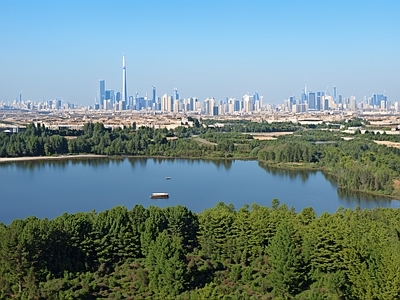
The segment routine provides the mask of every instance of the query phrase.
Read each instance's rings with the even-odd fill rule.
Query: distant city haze
[[[294,95],[299,99],[306,86],[308,91],[328,91],[333,96],[333,86],[342,97],[350,100],[353,95],[359,102],[375,93],[384,95],[393,103],[400,100],[399,70],[400,36],[399,1],[150,1],[36,1],[32,2],[4,0],[0,4],[2,15],[0,19],[0,102],[11,102],[21,97],[25,100],[44,101],[59,99],[66,102],[93,106],[99,94],[99,81],[105,80],[108,88],[127,96],[152,96],[152,86],[157,87],[157,96],[174,95],[174,88],[178,89],[181,98],[195,97],[201,101],[211,97],[217,101],[232,98],[242,99],[243,95],[257,93],[263,97],[263,103],[282,103]],[[123,93],[122,69],[122,55],[126,56],[126,94]]]

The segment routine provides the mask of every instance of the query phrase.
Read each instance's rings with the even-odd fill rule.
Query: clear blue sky
[[[122,90],[122,53],[127,57],[128,95],[151,93],[151,85],[156,86],[158,96],[167,93],[171,95],[175,86],[179,89],[181,97],[197,96],[200,100],[214,96],[217,100],[229,97],[241,97],[244,93],[259,91],[265,102],[280,103],[291,94],[299,97],[306,81],[308,90],[323,91],[336,85],[338,92],[346,98],[354,94],[359,102],[364,95],[386,92],[390,101],[400,101],[400,1],[357,1],[304,1],[298,0],[222,1],[151,1],[93,1],[80,0],[58,1],[33,0],[29,1],[0,0],[0,101],[12,101],[23,91],[24,99],[38,101],[63,97],[64,101],[93,105],[100,79],[106,79],[106,89]]]

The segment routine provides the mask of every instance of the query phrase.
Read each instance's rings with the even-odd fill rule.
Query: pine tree
[[[184,291],[187,285],[187,267],[184,247],[183,246],[181,237],[174,235],[169,235],[166,229],[159,234],[155,241],[150,245],[146,259],[146,266],[149,271],[149,286],[151,290],[161,296],[175,296]]]
[[[294,228],[288,221],[284,220],[278,225],[275,236],[272,239],[267,251],[269,258],[269,263],[271,267],[271,271],[269,277],[270,282],[273,287],[273,294],[280,297],[287,299],[301,291],[301,289],[305,279],[305,275],[303,273],[302,259],[294,241]]]

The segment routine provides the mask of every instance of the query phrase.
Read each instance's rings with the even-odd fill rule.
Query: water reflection
[[[40,160],[14,161],[0,164],[0,168],[7,168],[11,166],[19,169],[23,169],[32,171],[47,168],[52,168],[61,170],[66,168],[70,165],[76,166],[79,165],[94,167],[94,168],[103,166],[108,164],[112,161],[120,163],[123,162],[123,159],[107,158],[98,158],[94,157],[92,158],[70,158],[50,159],[52,160],[46,159]]]
[[[113,159],[107,158],[88,158],[84,159],[80,158],[78,159],[72,159],[68,160],[68,162],[75,166],[79,165],[88,166],[96,168],[103,168],[104,166],[108,166]]]
[[[324,176],[326,180],[330,182],[332,186],[337,187],[337,177],[331,174],[325,172],[321,172]]]
[[[111,164],[116,165],[122,164],[126,158],[134,169],[136,165],[145,168],[149,160],[151,160],[156,164],[161,164],[166,162],[173,163],[178,160],[187,162],[189,164],[202,164],[200,163],[212,164],[219,168],[223,168],[228,171],[232,166],[233,160],[219,160],[191,159],[169,158],[164,158],[158,157],[154,158],[142,157],[104,157],[100,158],[96,157],[80,158],[73,158],[66,157],[58,159],[46,159],[46,158],[34,160],[18,161],[11,161],[6,163],[0,164],[0,167],[13,166],[23,169],[32,171],[48,168],[64,169],[70,165],[76,166],[79,165],[94,167],[98,167]]]
[[[69,163],[70,162],[67,160],[30,160],[28,161],[19,161],[0,164],[0,168],[10,166],[14,167],[18,169],[22,169],[27,170],[31,172],[51,167],[51,168],[63,170]]]
[[[137,166],[145,167],[147,163],[148,158],[142,157],[137,157],[139,158],[133,157],[128,157],[127,160],[128,160],[130,164],[133,169]],[[153,159],[153,161],[158,162],[158,159]]]
[[[304,182],[308,181],[311,174],[315,174],[319,171],[324,177],[333,187],[337,189],[337,194],[340,199],[345,201],[348,206],[355,206],[359,205],[371,207],[376,206],[388,206],[392,203],[393,199],[384,196],[379,195],[379,196],[369,194],[364,192],[354,191],[338,187],[337,183],[337,179],[334,175],[320,171],[312,170],[281,169],[279,168],[269,166],[264,163],[259,162],[259,166],[266,171],[276,176],[283,178],[288,178],[291,180],[295,180],[299,178]]]
[[[141,167],[145,167],[148,161],[152,161],[155,165],[159,165],[166,162],[171,163],[178,162],[184,162],[188,164],[188,165],[211,164],[215,165],[218,168],[223,168],[228,171],[232,168],[233,160],[215,160],[197,159],[193,159],[171,158],[162,158],[158,157],[154,158],[140,157],[130,157],[128,158],[127,158],[133,168],[137,165],[139,164]]]
[[[211,160],[212,163],[218,168],[222,168],[222,166],[225,170],[229,171],[232,166],[232,160]]]
[[[381,196],[377,196],[366,193],[360,192],[354,192],[347,189],[339,188],[337,190],[338,197],[343,200],[350,206],[356,206],[354,205],[362,206],[360,205],[366,206],[364,205],[371,206],[390,206],[392,199],[388,198],[385,198]]]
[[[348,205],[352,206],[359,205],[363,204],[368,206],[372,206],[376,205],[381,206],[390,206],[392,199],[383,195],[379,195],[379,196],[359,191],[352,191],[348,189],[338,187],[337,182],[337,177],[333,175],[328,173],[322,172],[326,180],[330,182],[331,185],[337,188],[337,194],[340,199],[345,201]]]
[[[165,159],[163,158],[152,158],[152,160],[155,164],[159,164],[163,163]],[[131,161],[131,158],[130,159]]]
[[[304,182],[308,181],[309,180],[309,176],[313,174],[315,174],[319,171],[311,170],[305,170],[289,169],[285,169],[274,167],[272,167],[264,163],[260,162],[259,161],[259,166],[266,171],[276,176],[278,176],[282,178],[288,178],[291,180],[296,180],[299,178]]]

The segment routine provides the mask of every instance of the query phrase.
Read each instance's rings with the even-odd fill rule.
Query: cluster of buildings
[[[359,112],[373,112],[396,113],[400,111],[399,102],[390,103],[385,94],[374,94],[370,97],[366,97],[361,101],[357,101],[355,96],[345,97],[337,93],[337,87],[333,86],[333,94],[328,90],[315,92],[307,90],[306,86],[299,97],[291,96],[287,98],[279,105],[263,103],[263,97],[256,92],[253,94],[247,93],[241,99],[229,98],[218,100],[212,97],[199,101],[198,97],[181,98],[177,88],[173,89],[173,95],[164,94],[158,97],[156,87],[152,86],[151,96],[140,96],[138,92],[133,95],[128,95],[127,82],[127,70],[124,55],[122,61],[122,91],[107,89],[105,80],[101,80],[94,106],[90,106],[84,109],[102,112],[125,111],[172,113],[191,113],[211,116],[234,115],[250,115],[258,113],[269,114],[295,114],[336,111]],[[19,97],[11,103],[0,102],[0,110],[13,110],[13,109],[46,111],[55,110],[69,110],[83,107],[69,103],[63,103],[62,99],[54,99],[40,102],[24,101],[21,92]]]
[[[196,97],[185,99],[180,99],[178,91],[175,87],[174,91],[174,95],[172,96],[165,94],[161,97],[157,97],[156,87],[152,85],[152,93],[151,97],[146,96],[140,96],[138,92],[133,96],[123,96],[123,93],[108,89],[105,88],[105,80],[100,80],[100,91],[98,97],[96,97],[96,102],[94,106],[94,110],[102,110],[109,111],[111,110],[118,111],[130,110],[141,111],[145,110],[150,111],[178,112],[183,111],[195,111],[200,107],[200,103]]]
[[[391,111],[395,112],[399,112],[399,102],[390,103],[385,94],[379,94],[375,93],[370,97],[365,96],[362,102],[357,102],[355,96],[351,96],[348,98],[344,97],[340,94],[337,94],[337,89],[335,85],[333,88],[333,96],[328,89],[324,92],[319,91],[317,92],[307,91],[307,87],[302,91],[300,99],[296,99],[296,96],[292,96],[284,100],[283,105],[278,109],[281,111],[295,113],[303,113],[321,111],[352,111],[350,112],[361,111],[366,112],[370,111],[387,112]]]
[[[121,92],[116,92],[113,90],[105,89],[105,80],[100,80],[100,86],[99,101],[95,102],[94,110],[101,110],[108,111],[112,110],[117,111],[129,110],[138,111],[148,111],[171,112],[177,113],[182,112],[195,112],[202,114],[213,116],[228,114],[233,114],[236,112],[248,112],[261,111],[261,98],[256,91],[253,95],[245,94],[242,99],[231,98],[218,101],[211,97],[201,101],[196,97],[182,98],[179,97],[178,89],[174,87],[173,95],[164,94],[157,98],[156,86],[152,86],[152,92],[151,97],[146,96],[141,96],[137,93],[133,96],[128,96],[124,101]]]
[[[3,110],[44,110],[48,111],[52,110],[73,109],[79,106],[72,103],[67,102],[63,103],[62,99],[53,99],[45,101],[46,100],[36,102],[31,100],[24,100],[22,92],[18,95],[20,96],[10,103],[0,102],[0,109]]]
[[[172,112],[176,113],[183,112],[195,112],[207,115],[215,116],[225,114],[233,114],[236,112],[246,112],[261,111],[262,107],[262,99],[257,92],[253,95],[245,94],[242,99],[232,98],[218,101],[213,98],[208,98],[203,101],[199,101],[197,97],[181,98],[177,88],[174,88],[173,95],[165,94],[157,98],[157,91],[155,86],[152,86],[152,91],[151,96],[141,96],[137,93],[133,96],[128,96],[127,92],[126,77],[126,69],[125,58],[123,55],[122,76],[122,92],[110,89],[106,89],[106,85],[105,80],[100,80],[100,87],[99,92],[96,98],[96,102],[94,106],[94,110],[101,110],[106,111],[110,110],[119,111],[129,110],[140,111],[149,111]]]
[[[100,80],[100,91],[93,109],[106,111],[108,110],[121,111],[125,110],[144,111],[154,111],[179,113],[182,112],[194,112],[199,114],[213,116],[243,114],[250,114],[264,111],[270,113],[301,113],[316,112],[339,111],[348,111],[352,112],[361,111],[382,111],[387,112],[392,111],[399,112],[399,101],[392,104],[388,101],[386,94],[374,94],[368,98],[365,96],[362,102],[357,102],[355,96],[351,96],[347,98],[337,93],[337,89],[334,85],[332,95],[329,90],[316,92],[307,91],[306,86],[297,100],[295,95],[285,99],[281,105],[267,104],[263,104],[263,97],[256,92],[253,94],[246,93],[241,99],[233,98],[227,98],[223,100],[217,100],[212,97],[199,101],[196,97],[184,98],[179,97],[178,89],[174,87],[173,95],[164,94],[163,96],[157,97],[156,87],[152,86],[152,92],[150,97],[146,96],[141,96],[137,93],[133,96],[127,96],[125,56],[123,57],[122,92],[106,89],[105,80]]]

